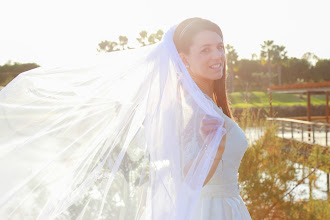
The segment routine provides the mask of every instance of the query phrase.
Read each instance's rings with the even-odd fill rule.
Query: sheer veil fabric
[[[172,26],[159,43],[137,49],[121,51],[98,56],[91,62],[57,68],[45,68],[41,67],[21,73],[0,92],[0,219],[160,219],[181,220],[190,218],[197,200],[209,171],[221,140],[226,133],[224,126],[224,119],[214,110],[211,101],[207,99],[192,79],[179,56],[173,41],[173,36],[176,26]],[[206,136],[200,132],[201,122],[206,115],[218,117],[220,124]]]

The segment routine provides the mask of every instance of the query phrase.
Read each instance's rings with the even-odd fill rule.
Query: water
[[[319,169],[315,171],[316,179],[315,183],[313,184],[312,191],[312,199],[320,199],[327,200],[327,173]],[[291,193],[294,197],[294,201],[303,200],[308,200],[310,195],[309,180],[307,177],[305,181],[295,188]],[[255,141],[259,139],[263,136],[264,132],[264,127],[249,127],[244,130],[248,140],[249,146],[252,146],[255,142]],[[299,180],[303,179],[306,175],[313,170],[313,167],[310,171],[308,167],[303,167],[303,165],[294,162],[294,166],[296,169],[296,181],[292,181],[288,182],[289,191],[295,187]],[[277,135],[282,138],[282,132],[278,130]],[[286,137],[291,137],[291,132],[287,132]],[[297,132],[296,136],[300,134]],[[304,173],[303,171],[304,168]]]
[[[327,200],[327,176],[325,172],[321,170],[317,170],[316,169],[315,174],[317,178],[312,189],[312,198],[315,199],[320,199]],[[294,195],[294,201],[297,201],[301,199],[308,200],[309,200],[310,189],[309,186],[309,180],[310,179],[306,178],[303,184],[301,184],[296,188],[293,190],[291,194]],[[296,163],[294,165],[295,168],[297,173],[296,176],[297,179],[301,179],[305,176],[310,172],[308,167],[303,167],[303,165]],[[287,183],[290,185],[292,189],[297,183],[296,181],[292,181]],[[312,168],[311,172],[314,169]]]

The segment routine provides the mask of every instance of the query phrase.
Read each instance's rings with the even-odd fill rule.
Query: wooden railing
[[[283,118],[267,118],[267,120],[278,125],[278,128],[282,138],[291,139],[297,139],[304,142],[311,144],[318,144],[327,147],[329,146],[329,140],[330,124],[322,122],[313,122],[293,119]]]
[[[323,122],[327,122],[327,117],[325,116],[311,116],[310,121],[316,121],[316,120],[320,122],[320,121]],[[297,116],[293,117],[286,117],[289,119],[303,120],[306,121],[308,120],[308,117],[306,116]]]

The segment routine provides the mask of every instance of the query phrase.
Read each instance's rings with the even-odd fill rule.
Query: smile
[[[220,63],[216,64],[209,67],[213,69],[218,69],[220,67]]]

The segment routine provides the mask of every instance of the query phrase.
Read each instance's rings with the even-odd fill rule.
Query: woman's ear
[[[185,66],[189,65],[189,63],[188,63],[186,55],[183,53],[179,53],[179,55]]]

